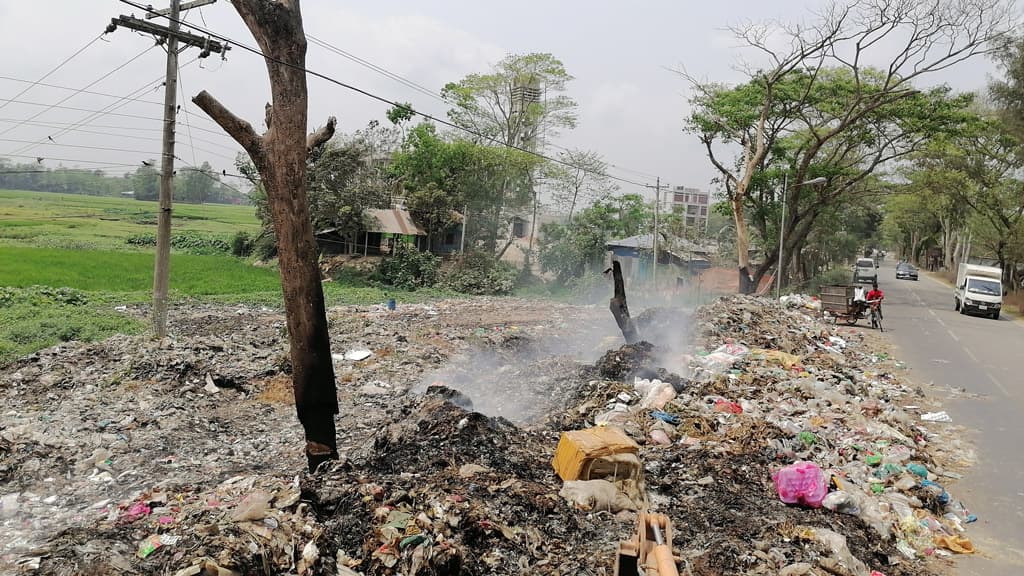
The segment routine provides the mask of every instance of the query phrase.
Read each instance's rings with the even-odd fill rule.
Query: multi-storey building
[[[685,222],[687,227],[698,227],[703,230],[707,228],[710,200],[709,193],[695,188],[689,188],[681,186],[667,188],[662,194],[662,208],[667,211],[680,210],[685,214]]]

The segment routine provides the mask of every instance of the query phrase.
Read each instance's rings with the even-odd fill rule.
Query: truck
[[[1002,271],[1000,267],[965,263],[959,263],[957,278],[954,288],[954,306],[956,310],[965,315],[970,314],[984,315],[994,319],[999,319],[1004,291],[1001,283],[1002,279]]]

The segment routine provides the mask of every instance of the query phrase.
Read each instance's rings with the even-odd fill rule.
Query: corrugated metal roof
[[[408,211],[396,208],[389,209],[372,209],[366,210],[367,220],[367,231],[372,232],[388,233],[405,235],[426,236],[426,232],[414,222]]]

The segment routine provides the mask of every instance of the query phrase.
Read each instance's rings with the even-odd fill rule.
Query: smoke
[[[413,393],[423,393],[429,385],[439,384],[460,392],[472,402],[472,409],[489,416],[502,417],[521,425],[528,425],[557,410],[564,408],[581,386],[598,377],[593,365],[607,351],[617,349],[625,342],[607,306],[612,291],[610,282],[603,291],[595,289],[588,296],[588,306],[571,325],[541,327],[534,336],[529,329],[514,329],[504,325],[483,329],[477,346],[440,369],[425,375]],[[659,367],[683,376],[687,376],[686,361],[689,344],[690,313],[673,301],[671,296],[642,291],[630,292],[626,287],[632,317],[636,319],[641,338],[655,345],[653,369]]]

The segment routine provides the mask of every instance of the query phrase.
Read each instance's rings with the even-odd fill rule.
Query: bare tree
[[[270,80],[272,103],[266,106],[266,131],[262,136],[257,134],[250,123],[237,117],[205,90],[192,99],[249,153],[265,188],[277,238],[280,267],[289,334],[293,384],[297,413],[305,432],[307,464],[312,471],[320,463],[338,457],[334,416],[339,412],[323,294],[306,188],[307,157],[310,151],[328,141],[334,133],[335,119],[331,117],[325,126],[307,136],[307,86],[305,66],[306,42],[298,0],[232,0],[233,5],[255,38],[264,56]]]
[[[903,133],[907,126],[886,125],[878,142],[842,138],[853,130],[871,130],[870,123],[879,123],[879,112],[921,94],[911,86],[915,79],[1000,48],[1014,24],[1013,0],[853,0],[847,3],[832,3],[822,11],[814,25],[747,24],[731,28],[736,37],[759,55],[759,63],[740,67],[750,80],[737,88],[703,82],[683,73],[694,89],[694,110],[686,128],[699,136],[713,165],[720,173],[735,219],[741,291],[750,291],[754,285],[749,273],[749,235],[745,213],[753,180],[781,138],[799,134],[803,142],[788,169],[791,185],[806,180],[813,165],[827,156],[847,167],[830,175],[821,200],[829,203],[853,188],[878,166],[908,153],[922,143]],[[788,203],[797,208],[786,221],[789,254],[805,240],[819,205],[801,219],[798,200],[800,188],[794,185],[785,191]],[[834,81],[842,75],[846,93],[822,106],[822,84]],[[775,261],[770,254],[758,277]]]

